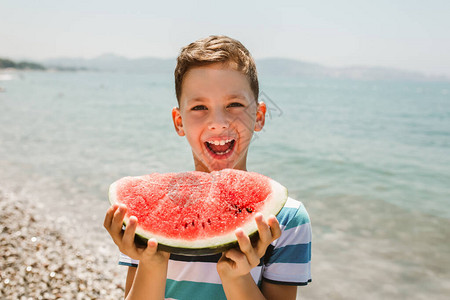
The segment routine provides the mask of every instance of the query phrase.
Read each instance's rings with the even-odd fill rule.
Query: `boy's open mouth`
[[[206,147],[211,155],[215,158],[222,159],[227,158],[231,153],[233,149],[235,144],[235,140],[233,139],[226,139],[228,140],[223,140],[209,141],[205,142]]]

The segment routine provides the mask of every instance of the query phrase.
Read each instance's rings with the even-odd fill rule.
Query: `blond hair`
[[[212,35],[208,37],[198,40],[182,48],[177,60],[177,65],[174,72],[175,78],[175,84],[176,96],[179,104],[181,95],[183,78],[190,68],[206,65],[219,62],[236,66],[236,70],[242,72],[247,78],[256,101],[258,101],[259,89],[256,67],[255,63],[248,50],[238,41],[229,37]]]

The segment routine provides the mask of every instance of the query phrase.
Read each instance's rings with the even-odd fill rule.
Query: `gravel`
[[[124,294],[125,271],[123,267],[117,268],[117,252],[108,250],[99,251],[94,248],[80,247],[81,243],[71,243],[71,237],[65,236],[63,228],[55,228],[56,223],[51,221],[41,214],[38,214],[36,208],[30,205],[29,201],[18,199],[14,195],[0,191],[0,299],[122,299]]]

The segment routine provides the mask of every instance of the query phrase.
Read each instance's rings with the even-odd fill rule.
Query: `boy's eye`
[[[228,107],[243,107],[243,105],[242,104],[237,102],[234,102],[230,104],[229,103]]]
[[[207,109],[206,106],[202,105],[196,105],[198,106],[194,106],[191,110],[206,110]]]

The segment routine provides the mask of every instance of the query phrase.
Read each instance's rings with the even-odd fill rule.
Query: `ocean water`
[[[269,107],[264,131],[255,134],[249,153],[248,169],[265,174],[284,184],[292,197],[302,201],[309,211],[313,224],[313,283],[299,292],[306,296],[334,299],[356,299],[363,292],[369,295],[366,299],[392,298],[439,299],[450,292],[450,245],[450,97],[450,82],[390,82],[329,79],[319,80],[284,78],[262,74],[260,78],[261,98]],[[88,72],[66,73],[35,72],[20,72],[0,77],[0,112],[0,188],[25,195],[75,236],[85,235],[87,227],[94,243],[110,242],[100,226],[107,206],[107,190],[110,183],[123,176],[159,172],[185,171],[194,169],[188,143],[176,135],[171,120],[171,110],[176,104],[172,75]]]

